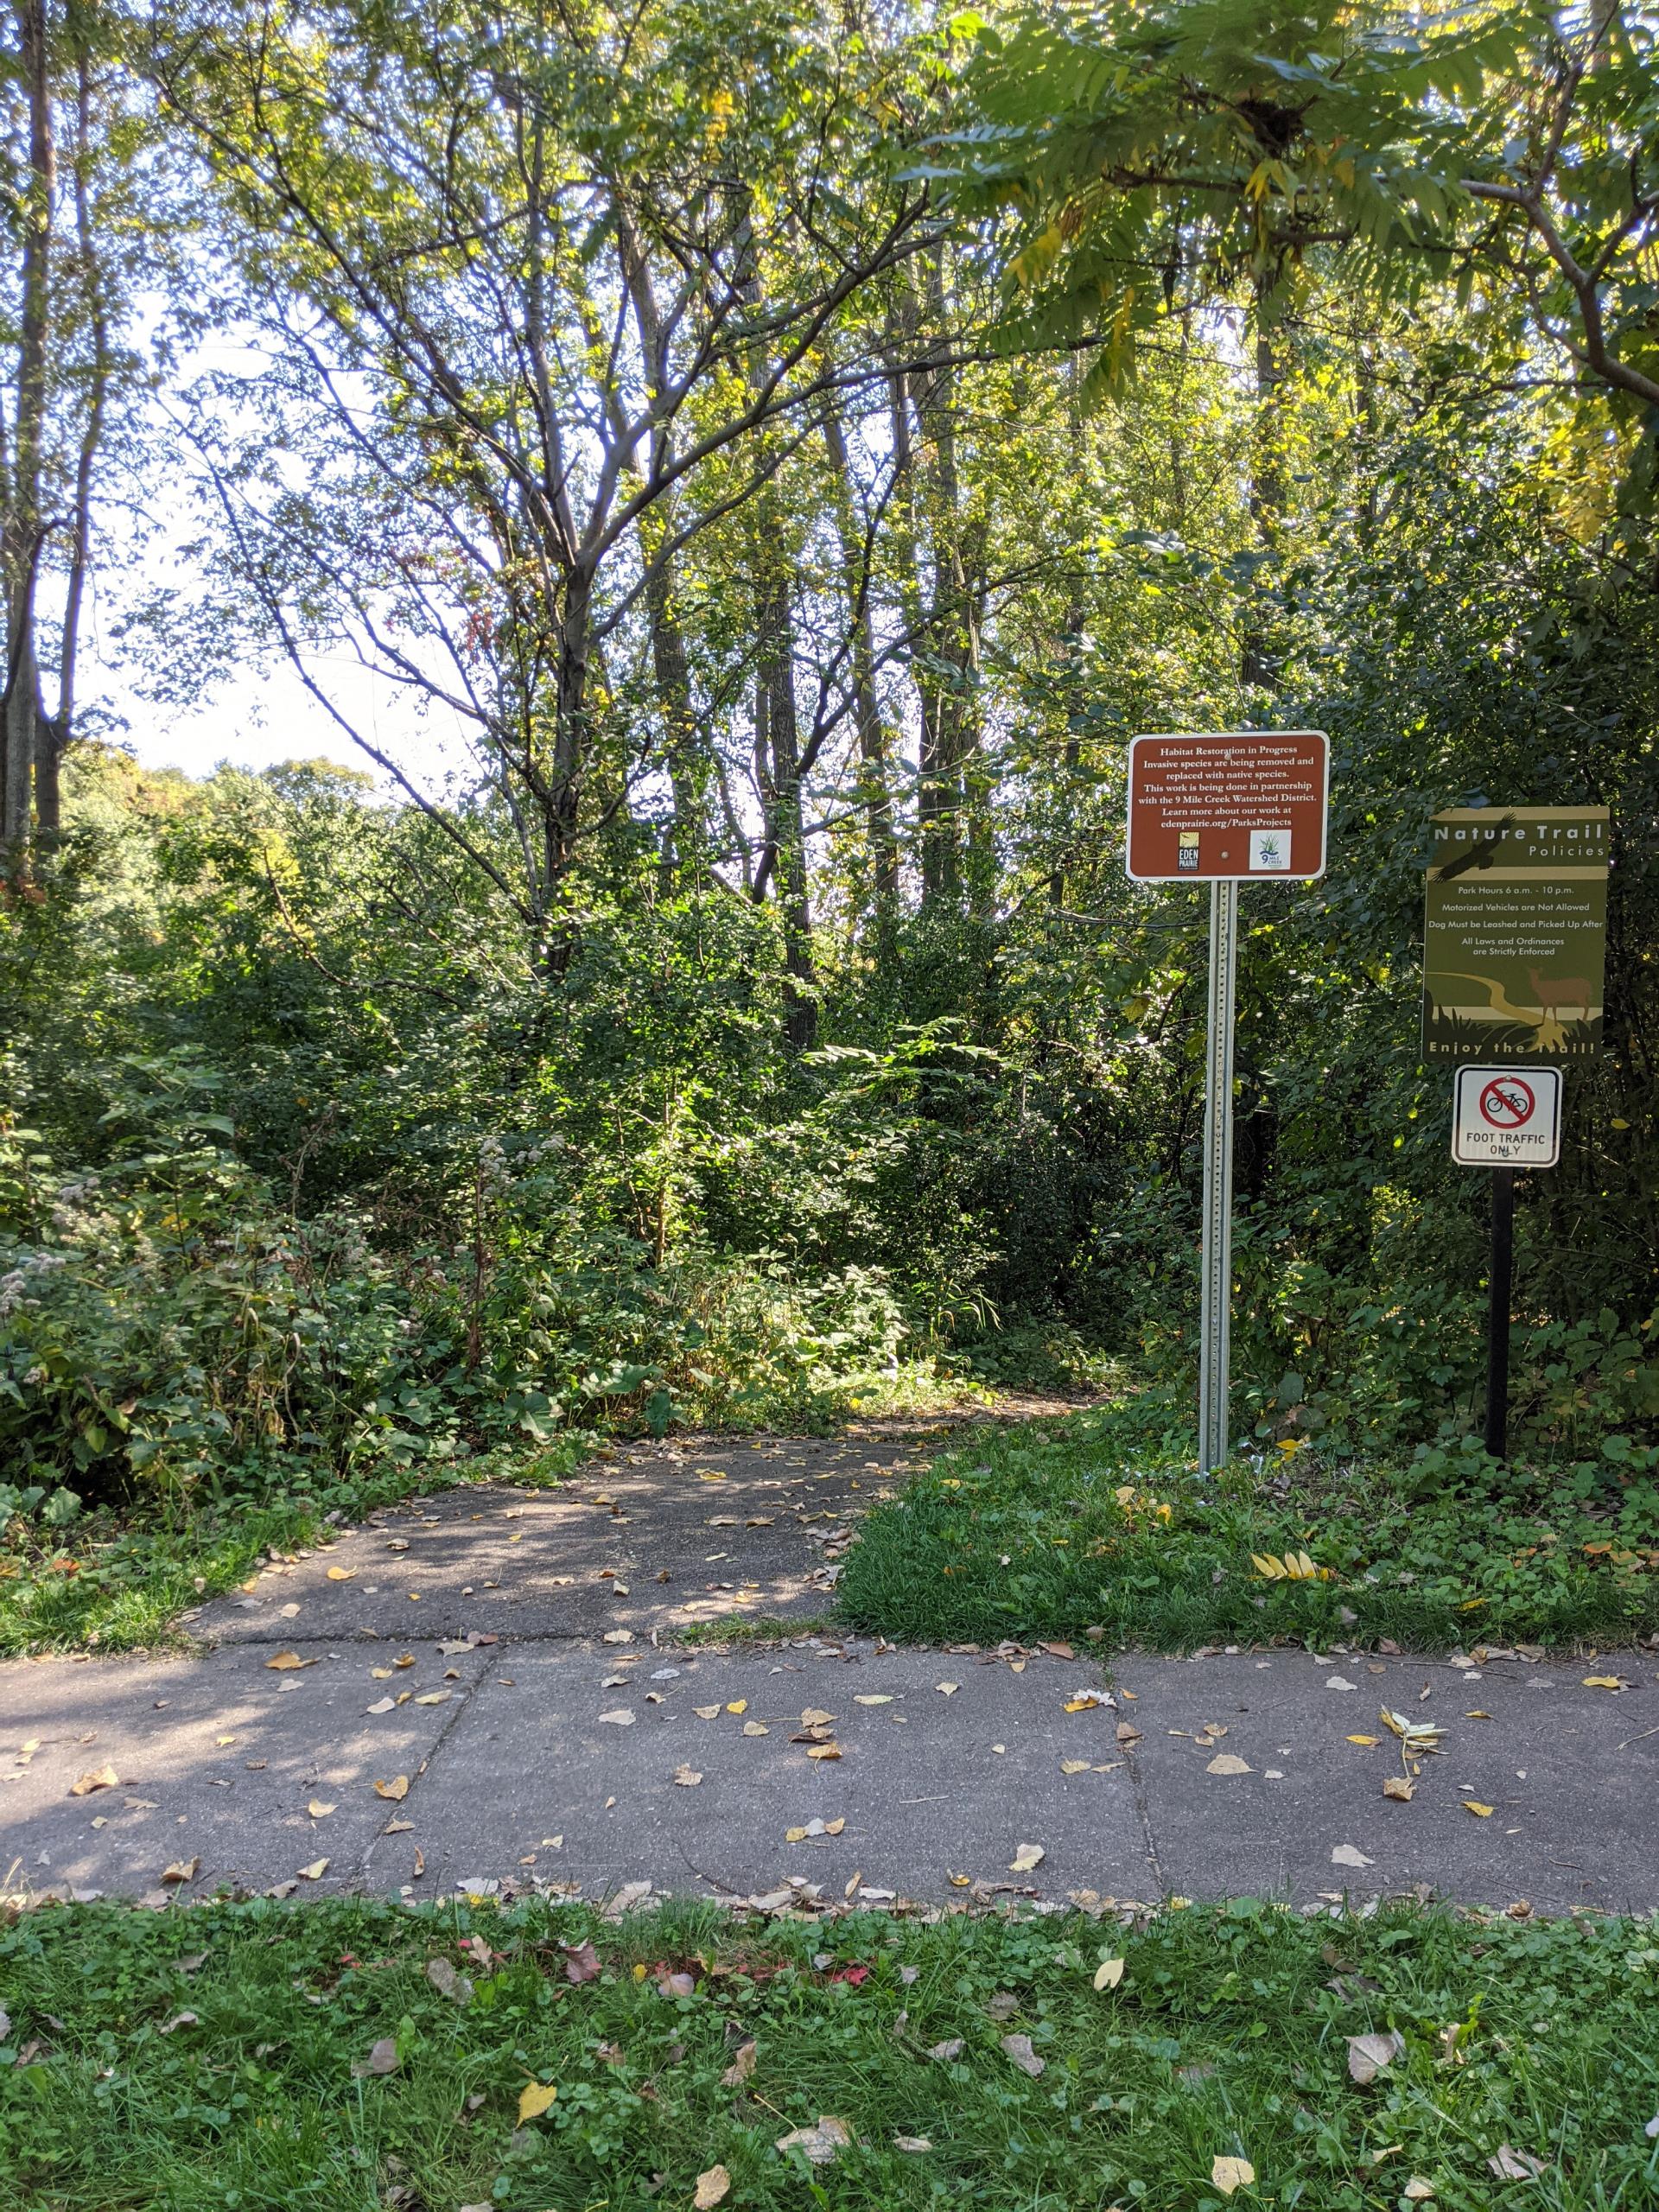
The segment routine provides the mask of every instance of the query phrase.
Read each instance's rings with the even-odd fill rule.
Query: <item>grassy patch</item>
[[[1626,1921],[1514,1924],[1408,1905],[1316,1921],[1255,1901],[1116,1921],[952,1916],[930,1926],[872,1915],[753,1931],[694,1903],[607,1926],[579,1906],[426,1907],[340,1900],[295,1908],[256,1902],[155,1915],[96,1906],[32,1913],[0,1938],[0,1993],[12,2019],[0,2064],[0,2153],[10,2212],[569,2212],[690,2206],[698,2175],[724,2165],[734,2212],[960,2207],[1219,2212],[1212,2162],[1243,2158],[1257,2177],[1233,2201],[1348,2212],[1396,2204],[1410,2176],[1427,2179],[1445,2212],[1479,2212],[1499,2196],[1487,2162],[1505,2150],[1540,2162],[1536,2200],[1560,2212],[1605,2212],[1652,2201],[1659,2152],[1643,2130],[1659,2104],[1659,2047],[1651,2035],[1659,1928]],[[1346,2037],[1395,2032],[1402,2052],[1371,2088],[1350,2080]],[[816,2169],[778,2139],[830,2114],[854,2140]],[[550,2108],[514,2132],[529,2082],[557,2086]],[[436,1961],[472,1984],[443,1996],[426,1971]],[[1120,1986],[1096,1992],[1097,1963],[1123,1959]]]
[[[974,1437],[865,1518],[843,1565],[836,1601],[845,1623],[903,1640],[934,1642],[1080,1635],[1101,1628],[1106,1644],[1187,1649],[1209,1641],[1382,1639],[1421,1648],[1472,1642],[1617,1643],[1659,1629],[1659,1493],[1646,1454],[1557,1471],[1495,1467],[1477,1453],[1440,1452],[1402,1467],[1329,1465],[1306,1448],[1266,1468],[1242,1462],[1201,1482],[1191,1460],[1161,1433],[1156,1405],[1135,1402]],[[1304,1551],[1331,1579],[1268,1580],[1251,1555],[1281,1557]]]

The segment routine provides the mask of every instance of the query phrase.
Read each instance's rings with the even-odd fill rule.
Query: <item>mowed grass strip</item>
[[[0,1936],[0,2160],[10,2212],[569,2212],[691,2206],[700,2175],[724,2167],[733,2208],[944,2208],[1217,2212],[1217,2159],[1250,2168],[1233,2201],[1352,2212],[1398,2204],[1414,2178],[1450,2212],[1482,2212],[1510,2194],[1488,2162],[1509,2158],[1538,2178],[1528,2198],[1564,2212],[1629,2212],[1659,2184],[1659,2145],[1644,2131],[1659,2107],[1659,1926],[1611,1919],[1523,1923],[1404,1904],[1313,1918],[1256,1901],[1095,1920],[1078,1913],[747,1924],[693,1902],[606,1923],[588,1910],[536,1902],[421,1908],[346,1899],[288,1907],[264,1901],[153,1913],[100,1905],[35,1910]],[[824,2164],[779,2140],[830,2116],[846,2136]],[[1369,2087],[1351,2078],[1349,2037],[1399,2038]],[[1097,1990],[1101,1966],[1117,1959],[1122,1978]]]
[[[1101,1646],[1189,1650],[1209,1642],[1251,1642],[1279,1636],[1433,1648],[1470,1643],[1619,1643],[1659,1630],[1659,1489],[1614,1463],[1554,1473],[1451,1459],[1406,1466],[1324,1464],[1306,1448],[1259,1470],[1241,1459],[1211,1478],[1147,1435],[1147,1414],[1133,1402],[974,1438],[864,1518],[841,1572],[836,1605],[846,1624],[900,1640],[931,1643],[1090,1636]],[[1290,1554],[1293,1572],[1275,1578],[1256,1562]],[[1316,1573],[1301,1579],[1302,1554]]]

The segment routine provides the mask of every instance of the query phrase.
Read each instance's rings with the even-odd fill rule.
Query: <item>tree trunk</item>
[[[33,771],[40,753],[41,709],[35,630],[35,599],[42,525],[40,500],[44,439],[55,161],[48,77],[45,0],[13,0],[29,111],[29,168],[22,210],[21,311],[12,480],[3,532],[7,627],[3,728],[5,760],[0,773],[0,853],[10,873],[23,873],[29,839]]]
[[[799,734],[794,686],[792,621],[787,579],[780,578],[766,591],[760,610],[760,652],[757,672],[755,721],[757,765],[766,817],[767,846],[773,855],[785,936],[785,1028],[789,1047],[798,1054],[810,1049],[817,1037],[817,1005],[799,764]]]
[[[899,855],[888,773],[888,740],[875,683],[875,649],[869,594],[871,543],[860,541],[846,438],[839,418],[832,410],[825,416],[824,434],[834,471],[834,500],[852,637],[852,676],[860,764],[860,787],[865,807],[878,962],[886,967],[896,938],[899,889]]]

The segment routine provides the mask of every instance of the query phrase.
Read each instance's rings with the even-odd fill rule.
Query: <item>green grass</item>
[[[1558,2212],[1634,2212],[1659,2190],[1659,2145],[1643,2132],[1659,2106],[1659,1923],[1611,1920],[1522,1924],[1407,1904],[1315,1919],[1255,1901],[1116,1919],[950,1916],[931,1925],[873,1914],[753,1929],[694,1903],[606,1925],[580,1906],[423,1907],[335,1900],[301,1907],[225,1904],[156,1914],[100,1906],[35,1910],[0,1936],[0,1998],[12,2018],[0,2059],[0,2163],[8,2212],[633,2212],[690,2206],[698,2174],[725,2165],[732,2212],[894,2212],[982,2205],[993,2212],[1219,2212],[1211,2161],[1244,2157],[1257,2176],[1232,2202],[1344,2212],[1396,2206],[1409,2177],[1428,2180],[1444,2212],[1482,2212],[1510,2195],[1486,2167],[1503,2146],[1540,2160],[1543,2174],[1514,2197]],[[1404,2051],[1371,2088],[1350,2081],[1345,2037],[1396,2031]],[[816,2171],[776,2141],[829,2113],[856,2140]],[[519,2094],[528,2081],[557,2085],[551,2109],[515,2133]],[[465,2003],[438,1994],[424,1969],[440,1959],[473,1981]],[[357,2073],[382,2037],[396,2041],[395,2071]],[[1031,2078],[1001,2045],[1024,2035],[1044,2069]],[[1118,1988],[1094,1990],[1097,1961],[1126,1961]],[[754,2069],[741,2084],[722,2078],[752,2039]]]
[[[865,1518],[842,1566],[836,1603],[844,1624],[900,1640],[932,1643],[1097,1635],[1103,1645],[1176,1649],[1287,1636],[1316,1642],[1389,1639],[1417,1649],[1470,1643],[1616,1643],[1659,1630],[1659,1491],[1642,1456],[1553,1472],[1495,1466],[1471,1451],[1438,1452],[1405,1467],[1325,1465],[1311,1448],[1260,1470],[1243,1461],[1205,1481],[1160,1432],[1157,1404],[1136,1401],[973,1438]],[[1282,1555],[1305,1550],[1332,1580],[1269,1581],[1253,1567],[1252,1554]]]

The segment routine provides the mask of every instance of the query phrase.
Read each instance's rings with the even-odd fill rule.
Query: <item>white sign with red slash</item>
[[[1562,1081],[1560,1069],[1532,1066],[1522,1070],[1464,1065],[1456,1070],[1452,1152],[1454,1161],[1463,1165],[1551,1166],[1559,1159]]]

